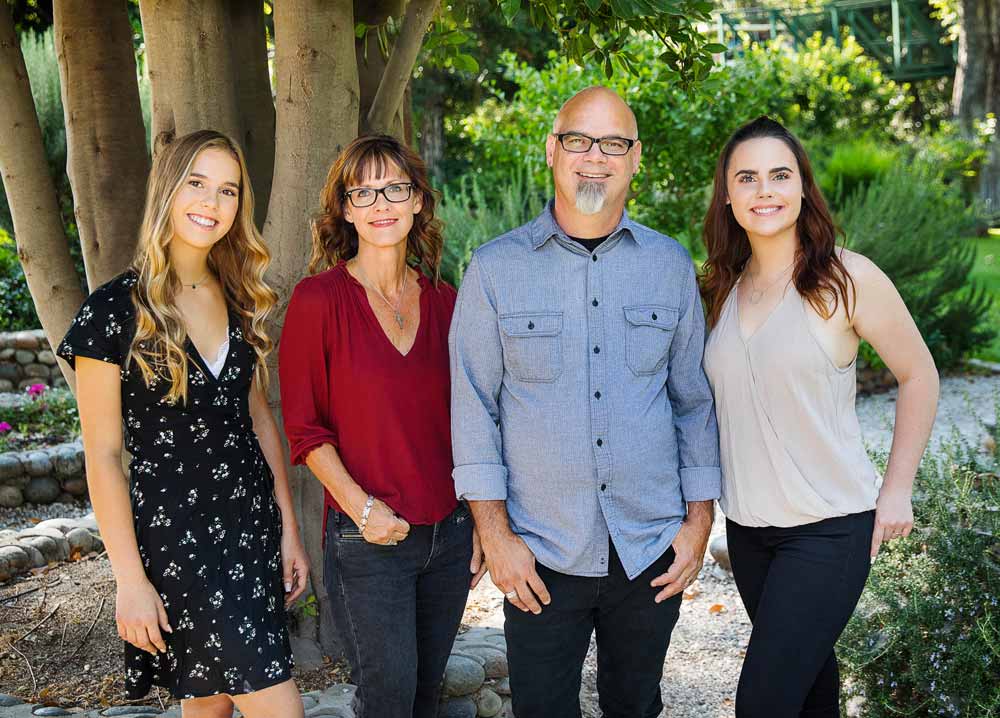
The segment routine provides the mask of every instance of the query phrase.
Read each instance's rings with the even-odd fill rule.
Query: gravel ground
[[[6,529],[19,530],[30,527],[42,521],[54,518],[82,518],[93,510],[88,500],[70,503],[54,503],[46,505],[38,504],[27,504],[17,508],[0,508],[0,530]]]

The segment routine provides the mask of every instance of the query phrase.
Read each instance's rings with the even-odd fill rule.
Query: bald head
[[[601,86],[592,86],[580,91],[567,100],[560,109],[553,124],[553,133],[575,130],[588,118],[603,117],[627,133],[627,137],[633,139],[638,136],[637,121],[631,109],[617,93],[609,88]]]

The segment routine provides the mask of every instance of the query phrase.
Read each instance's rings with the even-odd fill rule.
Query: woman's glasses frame
[[[344,192],[343,198],[348,199],[354,208],[365,208],[374,205],[380,193],[388,202],[395,203],[400,203],[409,200],[412,195],[413,184],[410,182],[396,182],[387,185],[382,188],[361,187],[350,190]],[[406,191],[405,196],[395,199],[389,196],[389,191],[393,191],[401,187],[405,187]],[[364,199],[358,199],[355,194],[362,191],[367,192],[371,192],[371,200],[366,202]]]

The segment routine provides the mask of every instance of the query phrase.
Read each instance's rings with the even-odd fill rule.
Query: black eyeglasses
[[[564,150],[573,153],[587,153],[596,142],[603,154],[613,156],[619,156],[627,154],[637,140],[614,136],[595,138],[579,133],[557,133],[555,136]]]
[[[349,199],[354,208],[364,208],[373,205],[376,201],[379,194],[383,195],[387,201],[395,203],[404,202],[410,198],[412,190],[412,183],[393,183],[379,189],[364,187],[346,191],[343,196]]]

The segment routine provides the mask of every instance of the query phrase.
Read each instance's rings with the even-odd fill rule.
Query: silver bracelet
[[[359,527],[359,533],[363,536],[368,522],[370,513],[374,503],[375,499],[373,495],[369,494],[362,512]]]

